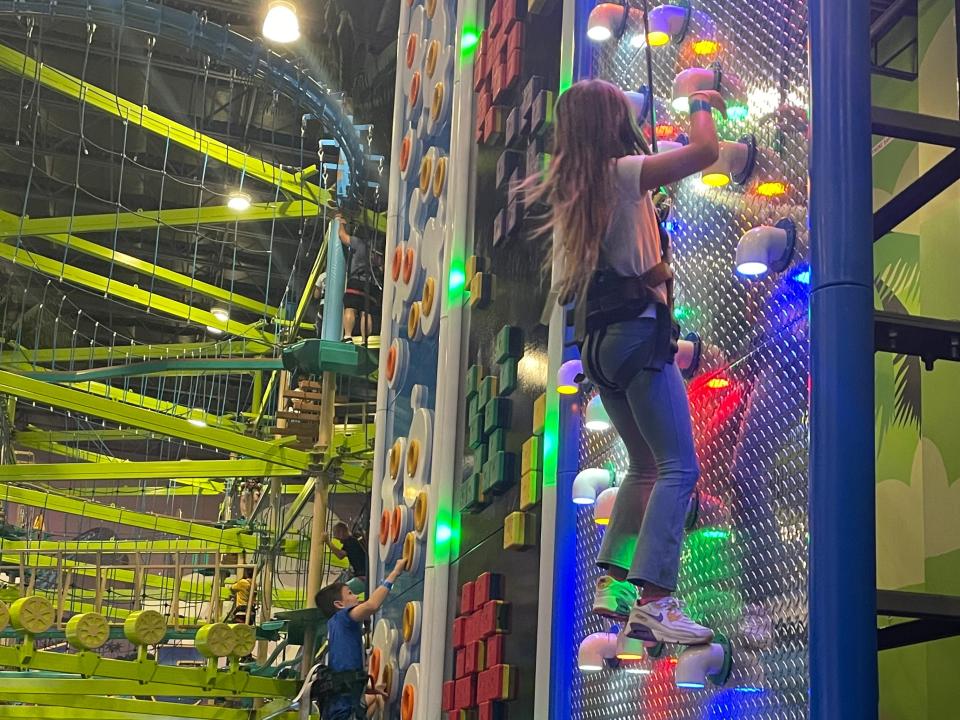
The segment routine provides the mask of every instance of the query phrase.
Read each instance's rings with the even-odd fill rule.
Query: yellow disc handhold
[[[138,646],[155,645],[162,641],[165,635],[167,626],[166,620],[162,614],[153,610],[142,610],[131,613],[124,622],[123,628],[124,634],[128,641]]]
[[[414,527],[417,532],[422,532],[427,523],[429,504],[429,498],[426,490],[423,490],[418,493],[414,503],[413,511],[414,521]]]
[[[432,20],[436,11],[438,0],[426,0],[425,5],[425,10],[428,17]]]
[[[195,639],[195,647],[201,655],[207,658],[228,657],[234,650],[236,643],[236,637],[229,625],[222,623],[212,623],[201,627],[197,632]]]
[[[395,479],[399,473],[399,468],[401,457],[401,444],[399,440],[394,443],[389,452],[389,465],[390,475],[392,479]]]
[[[406,457],[406,472],[408,477],[414,477],[418,469],[420,456],[420,442],[416,439],[409,440]]]
[[[106,618],[98,613],[90,612],[73,616],[66,624],[65,632],[66,638],[71,646],[79,650],[94,650],[105,644],[109,638],[109,624]]]
[[[425,64],[426,73],[428,78],[432,78],[436,70],[437,62],[439,58],[441,45],[440,46],[440,41],[435,39],[429,44],[426,55]]]
[[[434,89],[431,104],[431,120],[436,123],[439,120],[443,107],[445,91],[445,86],[443,82],[437,82],[434,87]]]
[[[438,198],[442,195],[445,185],[447,166],[447,158],[442,157],[437,160],[432,189],[434,196]]]
[[[53,606],[47,599],[39,596],[27,596],[14,601],[9,610],[11,623],[15,629],[32,634],[39,634],[49,629],[54,624],[55,614]]]
[[[427,277],[424,285],[422,301],[421,302],[421,315],[429,316],[432,314],[436,291],[436,280],[432,277]]]
[[[412,339],[416,338],[421,315],[421,303],[418,301],[412,303],[409,311],[407,323],[408,337]],[[408,451],[408,458],[409,456],[409,449]]]
[[[406,604],[403,613],[403,634],[405,642],[409,643],[411,640],[414,633],[416,618],[416,613],[417,609],[415,603],[412,601]]]
[[[10,615],[9,608],[4,602],[0,601],[0,633],[9,625],[10,619]]]
[[[421,161],[419,191],[425,195],[430,189],[434,173],[433,158],[430,154],[425,154]]]
[[[251,654],[256,644],[256,629],[254,626],[241,623],[237,623],[229,626],[234,636],[235,643],[231,655],[234,657],[243,657]]]
[[[392,664],[383,664],[381,683],[382,689],[388,697],[392,695],[394,670]]]
[[[409,570],[413,565],[414,555],[416,550],[417,538],[415,532],[409,532],[404,539],[402,557],[405,561],[405,567]]]

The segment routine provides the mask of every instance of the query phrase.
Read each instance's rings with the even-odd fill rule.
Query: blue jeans
[[[334,696],[328,700],[323,709],[322,716],[323,720],[355,720],[365,715],[362,705],[358,699],[352,695]]]
[[[656,319],[638,318],[608,326],[605,330],[591,333],[584,344],[583,361],[586,375],[598,385],[601,398],[612,423],[626,446],[630,465],[622,480],[597,561],[601,567],[615,567],[626,571],[628,579],[637,584],[652,583],[672,591],[676,589],[687,507],[699,475],[688,398],[680,372],[675,364],[666,364],[661,371],[641,369],[616,386],[609,379],[617,376],[626,358],[653,356],[656,333]]]

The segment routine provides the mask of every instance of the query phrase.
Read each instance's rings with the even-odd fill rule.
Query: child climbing
[[[605,571],[596,586],[594,612],[627,621],[627,634],[644,640],[686,644],[709,643],[714,632],[688,618],[676,593],[686,508],[699,475],[688,401],[679,369],[674,365],[675,341],[672,316],[673,276],[669,263],[669,239],[662,235],[650,193],[704,169],[718,158],[719,146],[711,110],[726,111],[724,100],[714,88],[714,73],[695,68],[679,75],[675,86],[689,96],[690,126],[689,145],[661,155],[650,154],[629,100],[617,86],[596,79],[577,82],[557,102],[553,156],[545,180],[530,193],[547,201],[552,208],[547,227],[553,230],[561,268],[556,288],[563,303],[576,301],[575,316],[585,373],[597,388],[611,420],[626,446],[629,462],[596,563]]]

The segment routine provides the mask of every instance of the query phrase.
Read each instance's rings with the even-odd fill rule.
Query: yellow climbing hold
[[[79,650],[94,650],[104,645],[109,638],[109,624],[105,617],[95,612],[89,612],[73,616],[67,623],[65,631],[66,638],[71,646]]]
[[[124,622],[123,628],[125,637],[136,646],[155,645],[162,641],[165,635],[167,623],[163,615],[153,610],[142,610],[131,613]]]
[[[10,607],[10,619],[14,628],[30,634],[39,634],[49,629],[54,624],[55,614],[53,606],[47,599],[39,596],[29,596],[17,599]]]
[[[236,644],[236,637],[228,624],[222,623],[212,623],[202,627],[196,632],[195,645],[199,653],[207,658],[225,657],[231,654]]]
[[[241,623],[231,624],[230,628],[234,636],[235,644],[231,655],[235,657],[244,657],[252,653],[256,643],[256,631],[254,626]]]

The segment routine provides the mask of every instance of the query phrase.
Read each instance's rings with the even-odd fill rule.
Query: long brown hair
[[[559,97],[556,105],[554,135],[551,160],[542,183],[535,175],[526,182],[528,206],[539,200],[549,203],[551,209],[542,230],[554,230],[554,250],[563,260],[555,286],[562,302],[567,302],[585,290],[598,263],[601,242],[608,228],[615,200],[610,160],[626,156],[650,152],[635,119],[636,111],[622,91],[614,85],[602,80],[584,80],[574,84]]]

